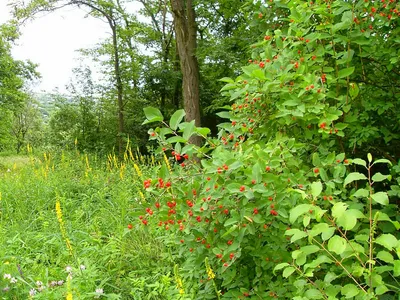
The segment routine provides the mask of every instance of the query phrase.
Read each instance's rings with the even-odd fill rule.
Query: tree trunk
[[[120,64],[118,46],[116,27],[115,23],[109,19],[109,23],[112,30],[113,49],[114,55],[114,68],[116,80],[117,95],[118,117],[118,137],[117,135],[119,157],[122,157],[124,149],[124,140],[123,142],[125,128],[124,127],[124,116],[123,111],[124,107],[123,100],[123,87],[120,69]]]
[[[200,115],[199,94],[199,68],[196,55],[197,41],[196,37],[197,31],[194,8],[192,0],[171,0],[171,5],[173,14],[177,47],[179,55],[181,68],[183,79],[182,83],[184,103],[184,107],[186,114],[186,121],[189,122],[194,120],[197,127],[201,125]],[[200,137],[193,137],[190,142],[200,147],[201,141]]]

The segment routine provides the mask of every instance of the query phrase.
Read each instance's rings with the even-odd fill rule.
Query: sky
[[[110,37],[110,30],[107,24],[102,20],[91,17],[85,17],[85,12],[77,8],[67,7],[52,13],[38,17],[31,21],[28,21],[21,29],[22,36],[12,50],[13,57],[20,60],[30,60],[34,63],[39,64],[38,69],[42,77],[41,82],[37,84],[32,88],[34,92],[51,92],[58,88],[60,92],[66,92],[65,85],[68,84],[72,75],[72,69],[80,65],[79,59],[80,55],[76,50],[84,48],[91,48],[102,40]],[[7,5],[8,0],[0,0],[0,23],[3,23],[11,17]],[[85,60],[85,64],[92,65],[89,60]],[[95,81],[99,74],[94,73]]]

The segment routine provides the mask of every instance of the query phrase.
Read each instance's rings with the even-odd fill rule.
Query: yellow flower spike
[[[164,161],[170,173],[172,172],[171,166],[167,157],[164,151],[163,155]]]
[[[71,284],[72,278],[71,274],[70,273],[67,277],[67,295],[66,300],[71,300],[73,299],[72,290]]]
[[[134,161],[135,159],[132,152],[130,147],[129,146],[128,152],[131,160]]]
[[[205,262],[206,270],[209,280],[210,278],[210,280],[215,278],[215,274],[212,269],[209,263],[208,258],[207,256],[205,259]]]
[[[58,220],[61,233],[61,234],[71,255],[73,254],[73,249],[70,240],[68,239],[66,231],[65,226],[63,219],[63,216],[60,202],[57,195],[56,206],[55,208],[56,212],[57,220]]]
[[[139,166],[135,163],[134,164],[134,168],[139,177],[142,178],[142,173]]]
[[[177,285],[177,289],[179,290],[180,295],[184,295],[185,293],[183,285],[183,282],[178,273],[178,267],[177,263],[174,267],[174,271],[175,279]]]
[[[146,200],[142,191],[139,191],[139,194],[144,202],[146,202]]]

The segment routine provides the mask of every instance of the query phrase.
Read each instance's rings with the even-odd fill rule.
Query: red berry
[[[186,160],[187,159],[189,158],[188,154],[184,154],[183,156]]]
[[[271,170],[270,166],[266,166],[266,171],[270,171]]]
[[[270,209],[270,214],[276,216],[278,215],[278,212],[272,209],[271,211]]]
[[[127,226],[130,231],[133,227],[132,224],[128,224],[128,226]]]
[[[314,171],[315,174],[318,174],[319,173],[319,169],[317,168],[315,168]]]
[[[228,245],[232,245],[233,243],[232,239],[231,241],[230,239],[227,243]]]
[[[245,187],[243,186],[241,186],[239,190],[242,192],[245,191]]]
[[[184,240],[182,239],[181,238],[180,243],[184,243]]]

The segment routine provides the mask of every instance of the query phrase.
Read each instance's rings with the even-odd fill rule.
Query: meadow
[[[0,225],[1,235],[0,294],[2,299],[60,299],[74,296],[78,299],[102,298],[107,299],[166,299],[167,292],[172,295],[177,292],[172,271],[175,262],[166,250],[162,239],[136,222],[137,214],[144,201],[139,192],[142,185],[141,176],[154,161],[144,162],[147,158],[132,154],[119,162],[114,155],[104,159],[73,152],[67,153],[1,157],[0,190]]]

